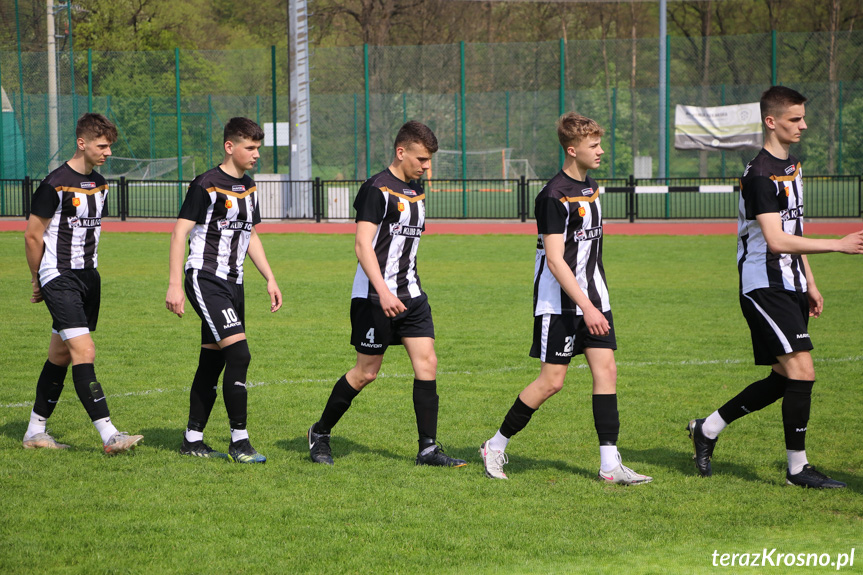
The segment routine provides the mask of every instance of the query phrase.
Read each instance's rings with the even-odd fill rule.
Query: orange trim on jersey
[[[786,176],[772,175],[770,177],[771,180],[778,181],[792,181],[796,179],[799,173],[802,165],[798,162],[795,167],[795,171],[791,174]]]
[[[245,191],[240,193],[229,190],[222,189],[217,187],[218,186],[214,186],[206,189],[207,193],[212,192],[220,193],[240,199],[244,198],[256,191],[256,186],[253,186]]]
[[[107,184],[91,189],[84,189],[75,187],[65,186],[59,186],[55,187],[55,191],[62,192],[79,193],[87,195],[94,195],[94,194],[105,190],[108,188]]]
[[[380,188],[380,190],[405,200],[411,203],[414,203],[425,198],[425,193],[415,196],[408,196],[394,191],[385,186]]]
[[[588,197],[584,196],[574,197],[563,197],[558,200],[562,203],[572,203],[585,201],[586,202],[593,202],[599,197],[599,193],[597,192],[592,195],[593,196]]]

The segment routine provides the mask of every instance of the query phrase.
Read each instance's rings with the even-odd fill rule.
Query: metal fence
[[[580,38],[571,42],[473,43],[409,46],[310,47],[312,172],[323,179],[364,179],[391,160],[393,135],[408,118],[423,121],[435,131],[442,150],[464,154],[511,149],[509,159],[528,165],[538,177],[551,177],[562,163],[553,124],[560,112],[574,110],[598,120],[607,130],[602,144],[607,154],[597,176],[611,179],[634,172],[634,157],[652,157],[652,176],[736,176],[753,151],[704,152],[668,149],[668,166],[659,166],[659,38],[593,40]],[[283,51],[259,49],[214,51],[174,50],[141,52],[57,52],[59,151],[50,145],[47,53],[0,50],[0,87],[6,94],[0,115],[0,178],[45,177],[52,163],[69,157],[74,149],[75,117],[88,110],[105,114],[118,125],[120,136],[113,153],[131,160],[175,158],[176,164],[159,176],[168,180],[189,178],[221,160],[221,131],[229,117],[243,115],[262,123],[289,121],[287,54]],[[794,151],[812,173],[863,174],[863,131],[852,128],[863,120],[863,31],[852,30],[833,35],[823,32],[667,38],[668,134],[673,132],[674,104],[713,106],[756,101],[770,83],[781,83],[806,94],[808,133]],[[276,146],[264,146],[259,170],[284,174],[290,159],[290,143],[279,140]],[[449,175],[456,178],[496,177],[506,165],[481,176],[467,171]],[[110,166],[113,174],[134,178],[121,166]]]
[[[599,179],[604,218],[634,221],[638,219],[679,220],[705,219],[734,219],[738,215],[739,180],[729,178],[693,178],[637,179],[631,176],[627,178]],[[426,217],[430,219],[504,219],[525,221],[534,217],[534,198],[546,181],[522,179],[428,180],[424,182],[426,197]],[[355,212],[352,205],[362,180],[324,180],[317,178],[310,181],[277,180],[256,182],[262,219],[290,219],[322,221],[354,220]],[[188,183],[183,181],[128,180],[109,180],[110,193],[105,215],[123,220],[141,218],[175,218],[184,199]],[[823,218],[858,218],[863,216],[863,176],[806,176],[806,217]],[[29,216],[31,196],[38,182],[29,178],[20,180],[0,179],[0,216]]]

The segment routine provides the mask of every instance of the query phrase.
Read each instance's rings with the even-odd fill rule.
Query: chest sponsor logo
[[[80,184],[80,188],[83,189],[94,189],[97,187],[95,182],[81,182]]]
[[[91,229],[101,227],[101,217],[92,218],[94,217],[68,217],[67,221],[69,228],[73,229],[80,228]]]
[[[413,197],[417,195],[417,192],[414,190],[409,188],[407,189],[403,189],[403,194],[407,196]]]
[[[225,206],[227,209],[231,209],[233,206],[233,202],[229,199],[225,201]]]
[[[803,206],[799,206],[794,208],[782,210],[780,212],[781,221],[784,222],[791,220],[795,220],[803,217],[804,211]]]
[[[580,193],[585,197],[591,197],[595,192],[595,190],[591,188],[585,188],[587,189],[583,189]]]
[[[244,231],[251,232],[253,228],[252,222],[238,221],[230,221],[225,219],[221,219],[217,221],[217,226],[219,230],[240,230]]]
[[[792,173],[795,171],[796,167],[795,165],[791,165],[787,167],[784,170],[787,175],[793,174]]]
[[[81,200],[78,198],[76,197],[72,199],[72,205],[76,207],[79,207],[81,204]]]
[[[582,206],[581,205],[578,209],[578,214],[580,217],[584,217],[586,213],[586,209]]]
[[[595,240],[602,236],[602,227],[595,227],[593,228],[585,228],[579,229],[574,232],[574,240],[578,242]]]
[[[233,185],[232,188],[232,192],[244,192],[247,190],[246,189],[245,185]]]
[[[405,225],[398,223],[394,223],[389,225],[390,235],[395,236],[420,237],[422,233],[422,228],[418,226]]]

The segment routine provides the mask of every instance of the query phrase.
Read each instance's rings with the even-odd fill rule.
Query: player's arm
[[[584,319],[589,331],[593,335],[607,335],[610,330],[609,323],[601,311],[596,308],[580,287],[572,270],[564,259],[565,243],[563,234],[543,234],[543,244],[545,249],[547,265],[552,274],[567,294],[582,310]]]
[[[809,313],[810,317],[820,317],[823,310],[823,298],[816,286],[813,273],[812,272],[806,255],[801,256],[803,262],[807,284],[807,295],[809,302]]]
[[[250,240],[247,252],[252,261],[267,283],[267,291],[271,300],[271,312],[274,312],[281,308],[283,302],[281,293],[269,264],[261,241],[255,229],[252,228]]]
[[[390,291],[383,278],[374,248],[373,241],[379,225],[369,221],[359,220],[357,224],[355,239],[355,250],[359,263],[379,297],[382,309],[387,317],[394,317],[405,310],[406,306],[394,295]]]
[[[863,230],[850,234],[840,239],[819,239],[803,237],[786,233],[783,228],[779,212],[759,213],[756,217],[770,251],[775,254],[814,254],[836,252],[848,254],[863,254]]]
[[[166,308],[180,317],[184,314],[185,295],[183,289],[183,264],[185,257],[185,247],[186,239],[195,225],[194,221],[179,217],[171,234],[169,253],[169,284],[166,296]]]
[[[31,274],[32,294],[30,300],[34,304],[42,301],[41,289],[39,283],[38,274],[45,248],[44,241],[44,233],[50,223],[51,218],[44,218],[31,213],[25,231],[25,251],[26,257]]]

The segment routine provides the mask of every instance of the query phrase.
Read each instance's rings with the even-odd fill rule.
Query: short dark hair
[[[250,119],[243,117],[234,117],[227,122],[224,129],[223,138],[223,143],[229,141],[237,141],[242,138],[244,138],[255,141],[260,141],[264,139],[264,133],[260,126]]]
[[[772,86],[761,95],[760,104],[760,110],[762,123],[767,116],[776,116],[785,110],[788,106],[804,104],[807,100],[807,98],[795,90],[782,86]]]
[[[394,150],[399,147],[404,147],[415,142],[422,145],[432,154],[438,151],[438,142],[436,136],[430,128],[421,122],[415,121],[410,121],[401,126],[394,143]]]
[[[117,141],[118,135],[116,127],[108,118],[101,114],[95,113],[85,113],[78,121],[76,127],[76,138],[82,138],[91,140],[103,137],[109,140],[112,144]]]

